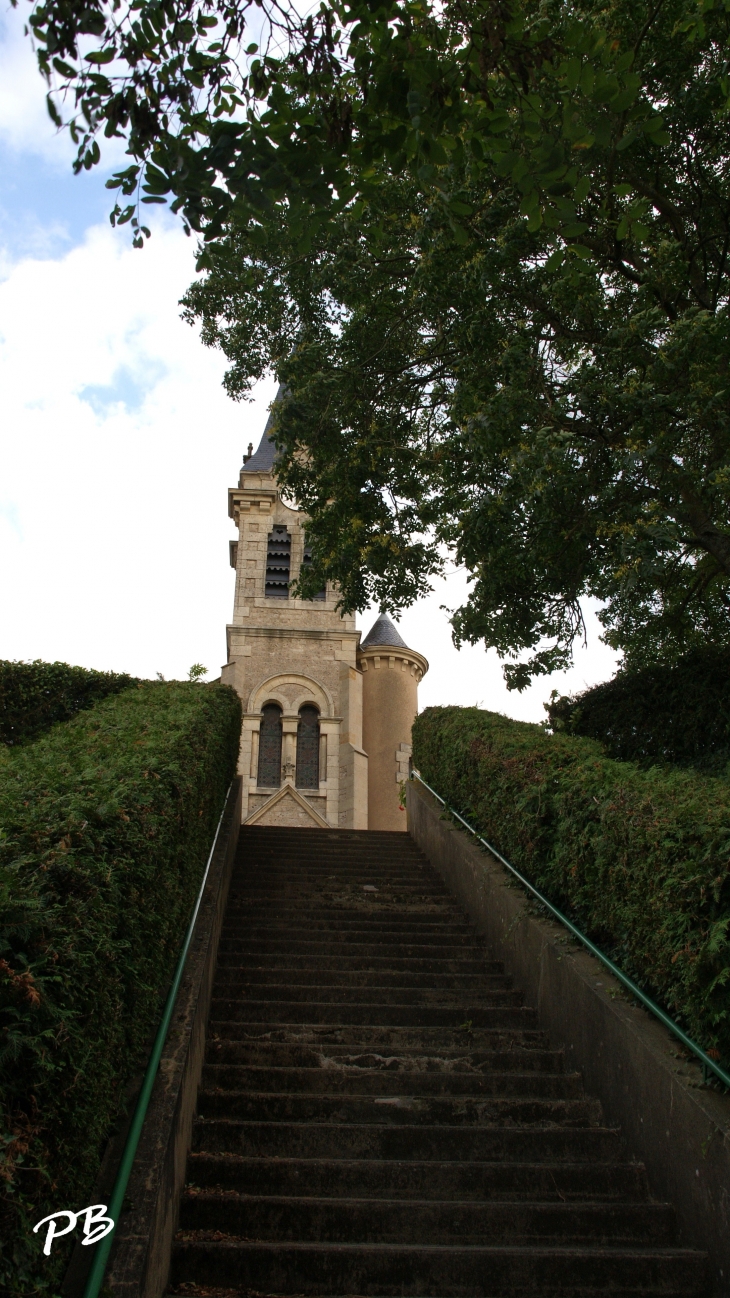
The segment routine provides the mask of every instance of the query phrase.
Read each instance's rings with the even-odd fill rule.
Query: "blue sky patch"
[[[82,242],[86,231],[90,226],[106,221],[114,200],[112,193],[104,188],[108,173],[97,168],[74,177],[70,166],[51,166],[40,156],[14,150],[0,143],[0,245],[13,260],[27,256],[58,257]]]
[[[126,366],[119,367],[109,385],[88,385],[79,392],[79,397],[89,405],[98,416],[107,417],[118,405],[123,405],[129,413],[140,409],[148,395],[168,371],[162,363],[150,363],[141,370],[133,370]]]

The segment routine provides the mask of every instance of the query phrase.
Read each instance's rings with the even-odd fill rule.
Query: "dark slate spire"
[[[383,612],[378,617],[365,638],[360,645],[361,649],[377,646],[407,648],[399,633],[387,614]]]
[[[275,408],[284,395],[284,387],[280,385],[273,403],[272,409],[266,424],[258,449],[249,459],[245,460],[241,472],[246,473],[250,472],[267,473],[272,473],[276,454],[276,448],[271,433],[273,429],[275,420]]]

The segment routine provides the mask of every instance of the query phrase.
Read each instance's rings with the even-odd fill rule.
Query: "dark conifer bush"
[[[58,662],[48,663],[38,660],[27,662],[0,660],[0,743],[13,745],[36,738],[55,723],[68,720],[78,712],[92,707],[106,697],[136,684],[136,680],[128,675],[90,670]]]
[[[554,697],[547,709],[552,730],[599,740],[608,755],[622,761],[637,761],[645,765],[657,762],[690,765],[709,771],[721,772],[730,760],[730,648],[711,645],[695,649],[673,665],[657,665],[637,670],[621,670],[615,677],[576,696]]]

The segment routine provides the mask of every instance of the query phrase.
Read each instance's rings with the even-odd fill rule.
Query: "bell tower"
[[[238,539],[230,542],[230,561],[236,572],[233,620],[227,628],[227,660],[220,679],[235,688],[242,701],[244,715],[239,770],[244,778],[243,821],[250,824],[367,829],[368,760],[362,746],[362,675],[356,663],[359,638],[354,616],[342,616],[336,609],[337,593],[330,585],[309,602],[291,595],[292,583],[310,559],[306,539],[306,516],[282,502],[274,471],[275,447],[271,438],[272,414],[256,454],[245,456],[237,487],[229,490],[229,514],[238,528]]]
[[[244,780],[243,821],[248,824],[329,828],[406,830],[406,819],[400,804],[400,785],[409,774],[411,727],[417,711],[417,686],[429,665],[420,653],[407,648],[390,619],[382,613],[361,645],[354,617],[337,612],[337,592],[330,584],[309,601],[293,596],[292,584],[311,558],[306,537],[306,515],[283,502],[276,479],[272,412],[255,455],[251,444],[240,471],[238,486],[229,490],[229,514],[238,529],[238,539],[230,542],[230,561],[236,572],[233,620],[227,628],[227,660],[220,678],[239,692],[244,712],[239,768]]]

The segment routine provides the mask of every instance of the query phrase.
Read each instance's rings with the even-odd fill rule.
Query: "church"
[[[406,831],[406,815],[401,806],[401,787],[410,770],[412,724],[418,710],[417,688],[429,665],[421,653],[407,647],[389,617],[382,612],[362,641],[353,616],[337,611],[337,589],[330,583],[312,601],[293,597],[290,586],[311,558],[306,541],[306,515],[284,504],[277,486],[271,415],[256,453],[245,456],[237,487],[229,489],[229,514],[238,528],[238,539],[230,542],[230,561],[236,572],[233,618],[227,629],[227,660],[220,679],[235,688],[243,704],[243,723],[239,767],[243,780],[243,822],[247,825]]]

